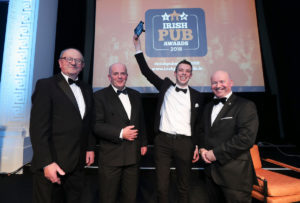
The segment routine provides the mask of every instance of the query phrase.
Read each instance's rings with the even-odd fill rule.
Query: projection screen
[[[183,59],[191,61],[193,65],[193,75],[190,81],[189,85],[202,92],[210,92],[210,76],[214,71],[222,69],[228,71],[234,81],[234,91],[243,92],[265,92],[257,21],[255,5],[255,1],[251,0],[155,0],[148,1],[132,0],[112,1],[108,0],[96,0],[96,9],[93,85],[94,89],[100,89],[109,85],[108,77],[108,66],[118,61],[127,65],[129,77],[126,85],[144,93],[156,92],[155,88],[142,76],[134,56],[135,52],[132,40],[134,27],[142,20],[145,24],[145,31],[140,37],[142,48],[149,66],[152,70],[162,78],[168,77],[174,81],[174,69],[177,63]]]

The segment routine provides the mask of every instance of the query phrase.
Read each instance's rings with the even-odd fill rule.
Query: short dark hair
[[[184,59],[181,61],[176,65],[175,71],[176,73],[180,64],[186,64],[190,66],[191,66],[191,72],[193,68],[191,62],[190,62],[185,59]]]

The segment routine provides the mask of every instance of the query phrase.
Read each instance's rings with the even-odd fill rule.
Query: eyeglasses
[[[69,57],[64,57],[60,58],[63,59],[70,63],[72,63],[74,60],[76,64],[79,65],[83,64],[84,62],[84,61],[80,59],[76,59]]]

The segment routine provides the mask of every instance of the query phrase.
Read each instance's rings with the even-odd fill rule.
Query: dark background
[[[8,2],[1,2],[0,0],[0,83],[1,81],[1,75],[3,55],[4,44],[5,34],[6,26],[7,16],[8,6]]]
[[[259,133],[257,138],[257,142],[269,142],[275,144],[294,144],[300,149],[300,143],[297,138],[300,134],[298,116],[300,112],[299,102],[296,100],[299,98],[298,94],[299,65],[295,62],[299,57],[299,38],[300,34],[297,28],[299,17],[299,1],[291,0],[280,1],[272,0],[256,0],[258,20],[262,52],[263,68],[266,88],[266,92],[236,93],[250,99],[256,103],[259,115],[260,121]],[[72,47],[77,48],[84,53],[86,61],[86,67],[80,77],[92,85],[93,63],[94,23],[95,9],[95,0],[59,0],[58,9],[57,29],[55,46],[56,46],[53,72],[56,73],[60,71],[57,65],[57,61],[60,51],[65,48]],[[153,133],[152,128],[156,99],[156,94],[143,94],[143,99],[150,142],[151,144]],[[2,66],[2,56],[7,14],[7,2],[0,2],[0,63]],[[209,98],[212,94],[204,93]]]

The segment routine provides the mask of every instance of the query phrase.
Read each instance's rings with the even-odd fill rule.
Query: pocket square
[[[233,117],[224,117],[219,120],[233,119]]]
[[[199,106],[199,104],[197,102],[195,105],[195,108],[198,108]]]

